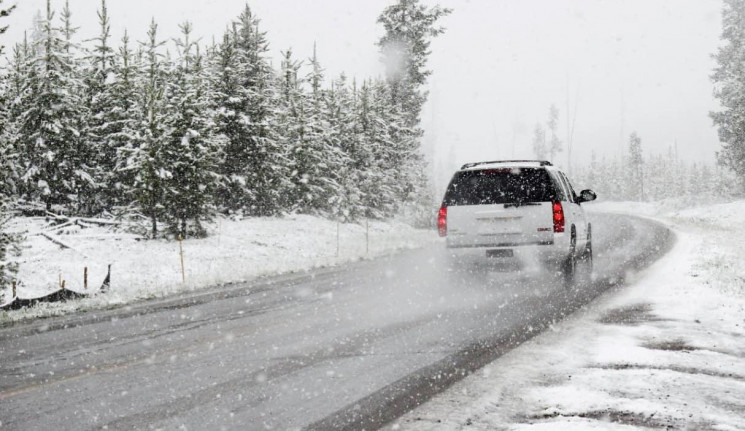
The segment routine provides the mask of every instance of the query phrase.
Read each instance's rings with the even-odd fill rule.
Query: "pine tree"
[[[171,175],[165,178],[163,184],[164,216],[171,233],[185,237],[189,235],[204,236],[206,232],[202,223],[211,220],[215,210],[213,202],[214,191],[218,182],[217,165],[220,142],[216,135],[209,104],[211,97],[198,44],[191,38],[192,26],[187,22],[180,26],[182,33],[182,39],[176,41],[179,53],[178,64],[170,80],[166,97],[169,103],[168,110],[172,113],[167,118],[168,142],[164,150]]]
[[[97,12],[99,20],[100,33],[94,40],[96,44],[87,59],[85,75],[86,91],[86,104],[88,108],[88,117],[86,121],[86,138],[92,151],[93,170],[97,188],[89,203],[89,212],[94,213],[104,210],[111,210],[113,206],[120,201],[116,184],[116,169],[117,141],[111,137],[122,131],[116,108],[118,96],[114,92],[116,75],[114,70],[115,64],[115,53],[110,43],[110,22],[105,0],[101,0],[101,7]]]
[[[142,65],[130,49],[128,34],[125,30],[120,46],[116,55],[113,68],[114,80],[107,89],[111,96],[111,110],[105,115],[108,122],[106,127],[107,135],[106,148],[113,151],[113,168],[110,174],[104,174],[107,192],[104,196],[105,205],[107,209],[128,211],[137,207],[136,189],[138,170],[135,159],[144,141],[143,128],[139,126],[143,124],[145,110],[138,92],[139,71]]]
[[[386,84],[380,80],[377,84],[369,81],[364,83],[361,88],[357,105],[357,118],[356,123],[360,137],[360,152],[357,156],[355,161],[360,172],[360,179],[359,186],[362,197],[362,204],[365,209],[365,216],[370,218],[381,219],[392,216],[396,210],[397,197],[399,193],[389,170],[393,164],[392,160],[396,158],[385,117],[389,100]]]
[[[630,197],[640,201],[644,200],[643,160],[642,153],[641,140],[635,131],[630,135],[629,144],[629,168],[628,177],[630,181]]]
[[[80,134],[82,104],[79,96],[81,87],[73,61],[68,52],[71,48],[71,41],[62,37],[63,32],[52,24],[54,15],[48,0],[46,16],[42,24],[43,32],[42,39],[35,41],[32,47],[34,53],[28,69],[27,88],[20,103],[27,109],[19,115],[19,148],[25,157],[23,162],[25,189],[28,198],[32,200],[41,199],[49,212],[56,203],[75,210],[77,197],[92,181],[84,163],[87,155]]]
[[[378,22],[384,26],[385,34],[378,42],[386,68],[386,79],[390,89],[391,109],[402,117],[403,123],[393,135],[403,170],[399,171],[397,176],[401,178],[403,186],[398,199],[408,206],[416,201],[414,212],[419,215],[428,213],[431,202],[424,202],[432,195],[423,172],[427,172],[426,166],[421,150],[421,138],[423,133],[420,127],[420,114],[428,93],[422,89],[431,73],[426,67],[429,54],[431,39],[443,33],[445,29],[437,26],[437,21],[450,13],[450,9],[442,8],[438,5],[430,8],[420,4],[419,0],[400,0],[396,3],[386,8],[378,18]]]
[[[242,211],[251,215],[271,215],[279,213],[282,193],[287,187],[288,167],[284,152],[279,148],[278,137],[272,127],[274,108],[272,103],[277,100],[273,84],[275,78],[266,57],[268,46],[264,32],[259,31],[259,22],[247,5],[229,34],[225,36],[219,52],[220,60],[218,74],[219,78],[216,88],[220,101],[217,120],[220,132],[228,138],[221,163],[220,173],[225,179],[218,193],[218,199],[222,207],[232,211]]]
[[[213,62],[212,83],[216,96],[215,107],[215,120],[219,132],[228,139],[225,144],[219,170],[223,179],[219,186],[217,193],[217,201],[221,207],[229,211],[236,211],[246,207],[249,196],[244,168],[248,158],[243,143],[247,132],[242,111],[246,102],[241,88],[238,53],[235,41],[235,31],[224,33],[222,42],[217,48]]]
[[[532,142],[533,152],[537,160],[545,160],[547,151],[546,136],[546,132],[543,126],[539,123],[537,123],[534,130],[534,133]]]
[[[709,114],[718,128],[719,138],[722,143],[722,148],[718,155],[719,162],[733,170],[738,177],[741,185],[745,187],[745,88],[744,84],[745,80],[745,28],[745,0],[725,0],[722,15],[722,22],[723,30],[721,38],[724,44],[714,56],[717,65],[712,76],[715,88],[714,93],[723,110]]]
[[[172,176],[166,152],[169,136],[168,121],[164,98],[167,79],[167,66],[160,51],[165,42],[158,39],[157,25],[153,20],[149,26],[147,42],[141,42],[144,55],[138,73],[138,87],[140,103],[139,123],[135,125],[137,140],[136,145],[128,150],[126,170],[132,170],[136,173],[132,190],[138,208],[149,218],[152,238],[158,237],[158,220],[162,217],[164,209],[163,201],[165,181]]]
[[[22,67],[26,60],[20,56],[21,51],[17,45],[13,57],[10,77],[3,76],[0,91],[0,293],[13,283],[17,274],[18,266],[17,262],[11,260],[11,256],[20,254],[19,239],[16,235],[9,232],[7,226],[11,216],[7,208],[7,204],[14,192],[16,179],[15,170],[15,163],[16,155],[12,146],[14,135],[13,126],[10,121],[12,117],[13,101],[22,90],[18,88],[12,88],[14,83],[18,86],[17,80],[23,78],[19,76],[12,76],[19,71],[15,67]],[[14,5],[8,8],[0,8],[0,18],[6,18],[16,6]],[[6,33],[8,26],[0,27],[0,34]],[[4,46],[0,44],[0,55],[4,50]],[[0,0],[1,6],[4,0]]]
[[[23,149],[23,140],[20,134],[20,115],[28,110],[28,103],[33,100],[28,94],[31,90],[30,81],[32,61],[30,48],[25,34],[23,44],[16,44],[13,49],[13,53],[4,82],[3,119],[0,137],[0,184],[5,188],[7,196],[15,195],[16,197],[26,195],[24,183],[21,179],[23,163],[22,153]]]
[[[63,39],[63,50],[70,67],[67,76],[66,90],[74,94],[70,99],[72,110],[69,120],[74,126],[75,141],[71,142],[69,158],[74,167],[73,176],[69,182],[73,192],[70,196],[71,201],[67,206],[68,210],[78,214],[89,215],[98,209],[96,192],[99,187],[95,180],[96,156],[96,149],[90,145],[87,123],[90,117],[89,105],[85,103],[85,85],[83,77],[83,65],[79,55],[84,52],[80,45],[74,42],[73,38],[79,28],[72,25],[72,13],[69,6],[69,0],[66,0],[61,13],[62,24],[59,29]]]
[[[282,206],[296,212],[315,214],[328,215],[327,206],[318,206],[318,200],[323,194],[323,189],[320,183],[323,179],[317,170],[325,163],[324,154],[320,153],[318,146],[322,141],[311,121],[320,121],[319,117],[307,118],[312,115],[300,85],[298,74],[301,63],[293,59],[291,49],[282,53],[281,71],[278,80],[279,96],[277,121],[275,130],[280,138],[280,146],[286,149],[289,165],[291,169],[290,178],[292,185],[288,199]]]
[[[396,212],[400,210],[410,193],[415,192],[410,170],[418,170],[412,164],[418,151],[410,152],[414,149],[410,142],[417,139],[417,132],[406,126],[405,114],[401,113],[397,105],[392,105],[391,89],[386,82],[378,80],[373,84],[373,114],[380,126],[375,139],[376,145],[375,158],[382,161],[379,166],[380,173],[384,178],[385,189],[392,194],[384,199],[384,206]],[[387,216],[393,216],[390,212]]]
[[[322,170],[319,174],[321,178],[326,178],[326,184],[323,188],[324,195],[321,201],[329,203],[331,213],[335,219],[345,221],[354,221],[360,218],[364,212],[361,207],[361,193],[359,189],[359,183],[360,171],[355,161],[359,157],[360,149],[360,143],[354,125],[353,111],[354,97],[347,84],[346,77],[342,74],[332,85],[325,95],[325,107],[323,116],[327,125],[326,130],[321,139],[322,144],[321,151],[326,154],[325,163],[321,166]]]
[[[391,90],[391,98],[394,105],[398,105],[405,114],[408,127],[415,127],[419,126],[421,109],[428,94],[421,90],[432,71],[426,70],[430,47],[431,39],[443,33],[445,28],[436,26],[437,20],[451,13],[450,9],[442,8],[438,5],[428,9],[417,0],[399,0],[398,2],[386,8],[378,18],[378,22],[384,26],[385,34],[378,42],[386,68],[386,77]]]

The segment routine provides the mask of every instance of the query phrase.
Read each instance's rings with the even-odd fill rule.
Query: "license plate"
[[[513,250],[511,249],[490,249],[492,250],[487,250],[486,253],[487,257],[500,257],[502,258],[513,257]]]

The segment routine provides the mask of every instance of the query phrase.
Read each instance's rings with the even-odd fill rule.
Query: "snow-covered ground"
[[[675,230],[678,240],[673,250],[650,268],[637,275],[631,286],[607,295],[584,310],[509,353],[397,421],[391,428],[414,430],[470,430],[474,429],[627,430],[652,429],[745,430],[745,240],[745,201],[686,209],[682,202],[647,204],[617,203],[597,204],[596,210],[642,214],[661,220]]]
[[[185,283],[182,279],[180,250],[178,241],[142,240],[133,235],[113,233],[110,229],[84,223],[85,229],[74,224],[55,231],[43,218],[16,218],[13,230],[27,232],[23,244],[17,294],[19,298],[36,298],[58,290],[62,280],[68,289],[79,292],[95,292],[100,288],[111,263],[111,282],[109,291],[103,294],[97,293],[88,298],[61,303],[40,303],[31,308],[0,313],[0,322],[40,316],[56,315],[81,309],[102,308],[146,298],[152,298],[224,283],[245,281],[266,275],[301,271],[384,255],[401,249],[419,247],[439,239],[433,230],[418,230],[399,222],[373,222],[358,224],[342,224],[312,216],[295,215],[282,218],[251,218],[238,221],[222,218],[210,227],[211,235],[204,239],[188,239],[182,242]],[[88,267],[88,289],[84,289],[84,270]],[[7,302],[12,296],[8,290],[0,301]],[[49,238],[71,246],[64,249]]]

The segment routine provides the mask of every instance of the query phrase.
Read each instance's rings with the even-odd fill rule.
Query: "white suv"
[[[447,189],[438,216],[438,229],[440,236],[447,236],[447,246],[452,255],[461,251],[476,252],[489,257],[518,260],[539,258],[544,261],[556,264],[569,281],[573,279],[579,258],[592,263],[592,238],[591,227],[580,204],[596,199],[595,193],[590,190],[584,190],[577,196],[565,174],[547,161],[513,160],[471,163],[465,164],[454,175]]]

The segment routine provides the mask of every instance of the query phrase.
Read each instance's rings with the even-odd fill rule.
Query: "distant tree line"
[[[383,78],[354,82],[342,75],[328,80],[317,55],[304,61],[295,58],[290,48],[282,54],[280,71],[271,68],[267,54],[270,45],[258,19],[247,6],[218,41],[205,46],[195,40],[191,23],[181,24],[179,38],[166,42],[154,20],[142,41],[134,42],[127,33],[117,44],[111,40],[109,15],[104,0],[98,10],[99,30],[97,38],[82,44],[75,41],[76,28],[67,2],[58,17],[47,0],[45,13],[39,16],[23,42],[14,46],[0,84],[0,195],[25,205],[37,205],[40,209],[82,216],[134,214],[147,219],[150,235],[205,235],[204,224],[218,212],[251,216],[273,216],[290,213],[307,213],[351,222],[366,217],[379,219],[423,207],[429,195],[420,145],[422,133],[418,116],[427,94],[421,89],[429,72],[425,69],[430,39],[443,31],[434,24],[448,9],[422,7],[417,0],[402,0],[385,10],[378,19],[386,31],[379,44],[384,59],[395,56],[400,64]]]
[[[719,164],[711,164],[684,161],[679,158],[676,147],[671,147],[663,154],[644,156],[642,149],[642,140],[636,132],[630,134],[627,153],[614,158],[598,158],[593,151],[589,164],[575,167],[571,175],[576,187],[589,188],[596,192],[601,200],[620,201],[658,201],[677,198],[691,198],[701,202],[737,196],[738,190],[732,186],[736,181],[733,171]]]

